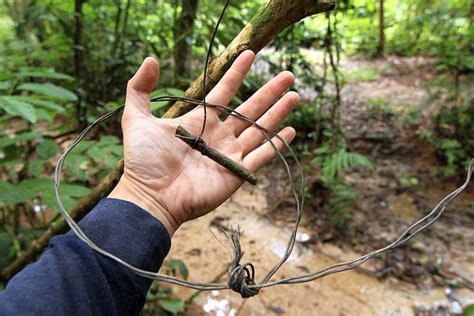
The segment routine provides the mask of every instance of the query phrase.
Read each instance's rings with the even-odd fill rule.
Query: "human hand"
[[[124,173],[109,197],[130,201],[138,205],[156,217],[164,224],[171,236],[180,225],[186,221],[206,214],[217,207],[233,194],[243,183],[242,179],[190,147],[174,135],[179,124],[195,135],[199,134],[203,120],[203,107],[199,106],[192,111],[178,118],[172,119],[155,118],[150,112],[150,93],[155,88],[159,75],[159,64],[152,58],[147,58],[134,76],[128,83],[125,107],[122,119],[122,126],[124,138]],[[221,112],[207,106],[207,122],[203,138],[208,145],[253,172],[259,169],[275,157],[276,153],[270,143],[263,143],[264,137],[261,131],[247,122],[231,117],[222,122],[218,116]],[[240,113],[249,117],[269,130],[274,130],[299,102],[299,95],[295,92],[289,92],[280,97],[294,81],[294,76],[289,72],[282,72],[267,83],[245,102],[236,109]],[[206,97],[207,102],[226,106],[230,102],[253,63],[255,56],[252,51],[244,51],[237,59],[219,82]],[[295,136],[295,130],[289,126],[277,133],[289,144]],[[284,144],[274,136],[273,140],[278,150],[284,150]]]

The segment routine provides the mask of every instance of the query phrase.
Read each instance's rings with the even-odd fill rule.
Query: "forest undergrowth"
[[[321,180],[321,165],[313,165],[308,157],[305,163],[309,186],[303,227],[312,232],[308,244],[333,243],[344,249],[364,253],[384,245],[395,238],[400,231],[429,210],[448,192],[462,180],[461,174],[446,173],[446,159],[430,141],[429,135],[436,127],[436,119],[443,108],[441,99],[433,100],[430,85],[436,76],[434,59],[421,57],[391,57],[381,60],[369,60],[349,58],[341,61],[341,70],[350,76],[341,93],[341,127],[351,150],[362,154],[373,163],[373,169],[357,167],[343,171],[342,183],[353,188],[351,202],[344,211],[345,220],[341,223],[333,220],[334,214],[329,203],[332,192]],[[413,283],[423,289],[441,286],[465,287],[473,289],[474,281],[474,268],[472,260],[474,237],[472,232],[474,215],[472,208],[474,193],[472,187],[455,203],[435,226],[409,244],[379,258],[370,273],[379,278],[394,277]],[[266,172],[272,185],[268,186],[269,211],[267,216],[286,226],[294,205],[283,195],[286,190],[282,172]],[[298,143],[299,148],[305,148],[304,143]]]

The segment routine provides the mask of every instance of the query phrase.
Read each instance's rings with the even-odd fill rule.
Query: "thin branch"
[[[176,131],[176,136],[187,144],[193,149],[199,151],[203,155],[209,158],[224,167],[238,176],[254,185],[256,185],[258,182],[257,176],[242,166],[221,153],[207,146],[207,145],[201,137],[197,137],[192,134],[180,125]]]

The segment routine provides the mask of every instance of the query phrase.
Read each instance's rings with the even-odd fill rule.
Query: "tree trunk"
[[[78,98],[76,104],[76,116],[78,123],[78,128],[81,129],[86,126],[86,108],[84,107],[82,94],[83,80],[82,72],[83,66],[83,46],[82,48],[81,43],[83,24],[83,16],[82,7],[84,0],[75,0],[75,23],[74,46],[74,52],[75,74],[76,78],[78,82],[78,92],[77,94]]]
[[[384,53],[385,38],[384,29],[384,0],[379,0],[379,7],[378,11],[379,19],[379,36],[376,54],[378,58],[379,57],[383,57]]]
[[[117,10],[115,17],[114,30],[114,41],[112,45],[111,53],[111,57],[114,58],[116,57],[116,53],[119,45],[120,39],[120,33],[119,31],[120,23],[122,15],[122,11],[121,0],[116,0],[116,4]]]
[[[278,35],[282,30],[308,16],[334,9],[336,4],[336,0],[317,1],[313,0],[269,0],[256,14],[234,39],[225,50],[210,63],[208,70],[207,88],[210,90],[222,77],[235,59],[243,50],[250,49],[256,52],[260,50]],[[34,259],[47,247],[49,239],[53,236],[67,231],[69,226],[61,219],[52,223],[49,228],[38,240],[34,241],[28,249],[8,266],[1,271],[0,279],[7,280]],[[118,181],[123,171],[123,160],[121,160],[105,179],[86,196],[81,199],[76,206],[71,209],[69,213],[74,220],[78,221],[84,217],[100,200],[108,195]],[[171,118],[180,116],[194,107],[187,103],[177,102],[165,113],[164,117]],[[186,96],[197,99],[203,98],[204,94],[202,87],[203,73],[186,91]]]
[[[185,77],[190,74],[190,59],[193,31],[194,27],[193,27],[196,16],[198,4],[198,0],[181,0],[181,13],[178,19],[176,19],[173,28],[173,33],[175,44],[173,53],[174,61],[174,83],[178,84],[179,77]]]
[[[128,23],[129,12],[131,4],[131,0],[127,0],[125,8],[124,18],[121,32],[122,40],[120,43],[120,49],[119,58],[122,59],[124,58],[125,50],[125,40],[127,31]]]

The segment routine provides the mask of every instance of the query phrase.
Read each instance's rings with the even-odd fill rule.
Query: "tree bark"
[[[122,38],[122,40],[120,43],[120,47],[119,58],[122,59],[123,59],[125,51],[125,40],[127,31],[128,23],[129,12],[131,4],[131,0],[127,0],[124,13],[124,17],[121,34]]]
[[[385,40],[384,27],[384,0],[379,0],[379,6],[378,10],[379,20],[379,36],[376,54],[378,58],[379,57],[383,57],[384,53]]]
[[[119,30],[122,13],[122,11],[121,0],[116,0],[116,4],[117,10],[115,18],[114,29],[114,41],[112,45],[111,54],[112,57],[114,58],[116,54],[120,40],[120,34]]]
[[[82,71],[83,67],[83,47],[81,46],[81,42],[83,26],[83,16],[82,7],[84,0],[75,0],[75,22],[74,45],[74,52],[75,74],[78,84],[79,89],[77,94],[78,98],[76,104],[76,116],[78,123],[78,129],[83,129],[86,125],[86,110],[83,103],[82,91],[83,85]]]
[[[173,28],[173,33],[175,44],[173,52],[174,62],[174,80],[175,84],[179,84],[178,79],[190,74],[189,72],[191,47],[191,39],[193,35],[193,28],[198,6],[198,0],[181,0],[181,13],[178,19],[176,19]]]
[[[325,0],[321,1],[311,0],[269,0],[256,14],[234,39],[225,50],[210,63],[208,70],[207,86],[209,90],[219,81],[235,59],[242,51],[250,49],[257,53],[279,34],[282,30],[308,16],[334,9],[336,4],[336,0]],[[68,227],[65,221],[61,219],[52,223],[47,231],[37,240],[19,257],[1,271],[0,279],[7,280],[33,260],[47,247],[49,239],[53,236],[67,231]],[[70,212],[71,216],[77,221],[84,217],[100,200],[108,195],[118,181],[123,171],[123,159],[117,165],[101,183],[91,191],[89,195],[81,199],[78,203]],[[165,113],[164,117],[169,118],[177,117],[194,108],[190,103],[177,102]],[[186,96],[197,99],[203,98],[204,94],[202,87],[203,73],[186,91]]]

